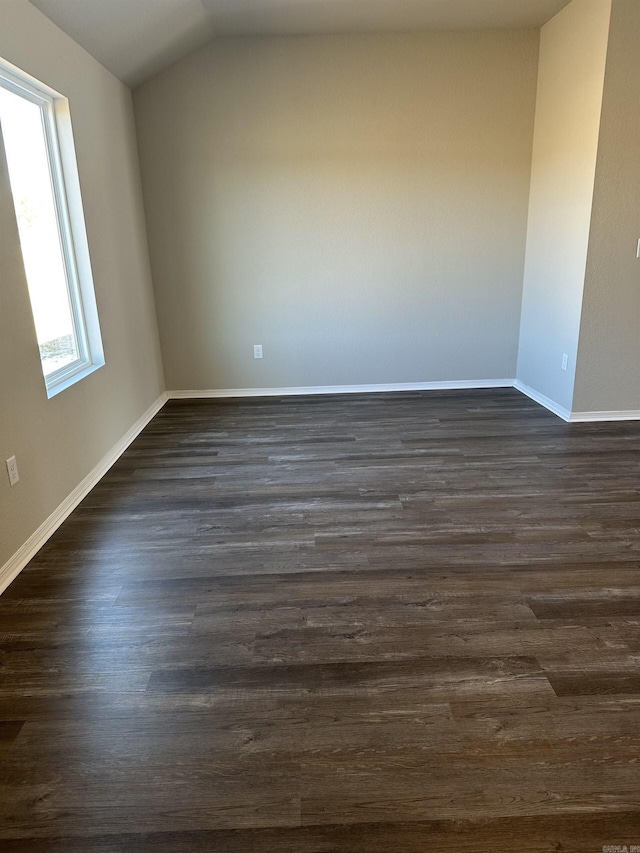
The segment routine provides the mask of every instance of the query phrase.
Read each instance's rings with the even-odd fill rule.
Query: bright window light
[[[61,152],[57,106],[61,107],[60,114],[69,121],[68,101],[14,68],[0,64],[0,123],[41,362],[47,392],[50,397],[82,378],[104,363],[86,240],[77,173],[71,176],[77,188],[74,198],[68,193],[63,156],[75,169],[75,158],[69,122],[64,138],[71,141],[71,151]],[[84,282],[80,277],[76,243],[85,247]],[[69,208],[76,207],[73,227]]]

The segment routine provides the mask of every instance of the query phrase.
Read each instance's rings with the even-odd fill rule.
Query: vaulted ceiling
[[[570,0],[29,0],[118,77],[132,87],[137,85],[217,36],[267,34],[300,34],[410,31],[428,29],[538,28],[567,4]]]

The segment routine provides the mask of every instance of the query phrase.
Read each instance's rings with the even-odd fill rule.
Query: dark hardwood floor
[[[640,845],[640,423],[566,425],[513,390],[168,404],[0,599],[0,850],[259,853],[601,853],[603,845]]]

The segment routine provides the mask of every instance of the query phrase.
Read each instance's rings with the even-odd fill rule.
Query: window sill
[[[47,384],[46,389],[47,397],[50,399],[75,384],[104,366],[105,362],[102,359],[100,362],[91,364],[84,366],[77,371],[68,376],[53,383],[51,385]]]

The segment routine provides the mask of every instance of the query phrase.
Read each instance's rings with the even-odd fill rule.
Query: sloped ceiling
[[[29,0],[39,9],[124,82],[134,87],[217,36],[267,34],[307,34],[393,31],[540,27],[567,4],[570,0]]]

